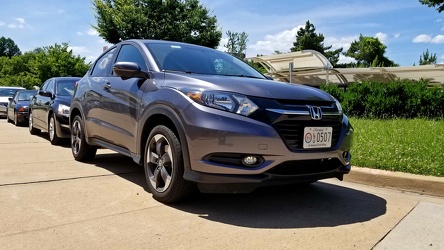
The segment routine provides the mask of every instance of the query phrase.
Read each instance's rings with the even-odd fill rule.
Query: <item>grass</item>
[[[352,166],[365,167],[416,174],[444,177],[444,120],[410,119],[399,119],[379,120],[351,118],[350,119],[355,131],[352,149]]]

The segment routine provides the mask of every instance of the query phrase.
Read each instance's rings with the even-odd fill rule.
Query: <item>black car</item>
[[[35,90],[20,90],[16,92],[15,92],[13,96],[9,98],[9,103],[7,109],[7,118],[8,122],[14,122],[15,125],[18,126],[24,123],[28,123],[29,114],[28,109],[31,98],[38,92]]]
[[[31,134],[38,134],[43,130],[48,132],[51,144],[59,144],[63,138],[70,138],[69,119],[69,111],[75,84],[81,79],[78,77],[55,77],[47,80],[43,85],[42,89],[31,99],[29,107],[29,130]]]
[[[163,202],[173,202],[186,198],[196,187],[203,192],[249,192],[260,186],[301,182],[308,183],[327,178],[341,178],[350,171],[351,148],[353,129],[337,100],[327,93],[313,87],[270,80],[243,61],[221,51],[189,44],[165,41],[147,40],[129,40],[114,45],[101,55],[76,86],[70,111],[71,145],[74,158],[79,161],[91,161],[95,155],[98,147],[108,148],[128,156],[144,167],[148,189],[156,200]]]

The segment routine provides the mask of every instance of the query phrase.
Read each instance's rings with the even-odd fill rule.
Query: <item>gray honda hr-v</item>
[[[71,147],[74,158],[79,161],[92,161],[98,148],[107,148],[131,157],[137,163],[144,166],[148,189],[158,201],[169,203],[181,200],[189,196],[197,188],[202,192],[250,192],[259,186],[296,183],[308,183],[327,178],[337,178],[341,180],[350,170],[350,151],[353,129],[337,100],[330,95],[318,89],[302,85],[272,81],[242,61],[224,52],[200,46],[177,42],[150,40],[128,40],[114,45],[102,54],[92,65],[84,77],[77,83],[70,109]]]

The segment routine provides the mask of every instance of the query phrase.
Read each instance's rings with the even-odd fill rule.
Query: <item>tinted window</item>
[[[121,49],[117,58],[116,62],[134,62],[138,64],[141,68],[142,70],[147,71],[147,69],[145,61],[142,55],[139,50],[135,47],[131,45],[122,45]]]
[[[15,94],[14,93],[18,91],[18,89],[0,89],[0,96],[7,96],[11,97]]]
[[[63,79],[57,81],[57,95],[64,96],[72,96],[74,91],[74,87],[77,80],[78,79]]]
[[[47,86],[46,85],[46,89],[43,91],[48,92],[55,93],[55,86],[54,79],[50,79]]]
[[[29,101],[35,93],[35,91],[20,91],[18,94],[17,99],[15,100],[22,101]]]
[[[112,60],[114,54],[115,48],[113,48],[97,60],[92,71],[92,76],[104,76],[108,75],[108,74]]]

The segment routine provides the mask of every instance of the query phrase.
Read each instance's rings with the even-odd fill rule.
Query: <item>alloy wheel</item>
[[[147,152],[146,158],[148,162],[147,174],[151,185],[157,192],[162,193],[166,191],[171,184],[173,174],[174,158],[172,150],[170,144],[165,136],[158,134],[153,137],[149,143],[149,148]]]

